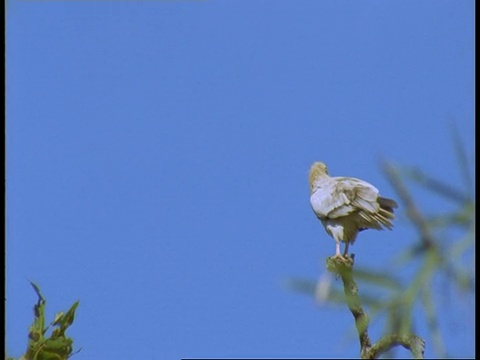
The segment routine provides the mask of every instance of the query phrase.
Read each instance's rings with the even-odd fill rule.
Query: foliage
[[[354,318],[359,338],[360,346],[360,355],[361,359],[374,359],[383,354],[400,345],[409,350],[416,359],[424,359],[425,342],[424,339],[419,337],[412,333],[403,332],[399,333],[398,332],[386,334],[377,342],[372,345],[368,331],[369,327],[370,319],[363,309],[358,292],[358,287],[354,279],[353,274],[354,256],[352,255],[345,259],[336,257],[327,258],[327,269],[341,278],[343,285],[346,303]]]
[[[372,319],[382,317],[386,319],[383,330],[384,334],[412,334],[418,317],[414,317],[414,310],[420,310],[427,323],[429,344],[438,357],[446,357],[450,356],[439,325],[440,318],[448,310],[439,305],[439,301],[444,292],[438,292],[434,286],[440,282],[456,289],[464,298],[466,294],[475,295],[474,272],[475,220],[474,184],[466,154],[455,131],[454,141],[459,165],[465,186],[465,190],[455,188],[443,181],[432,178],[416,168],[396,166],[388,162],[382,163],[382,169],[397,194],[407,219],[417,234],[417,238],[413,245],[391,259],[389,266],[380,273],[378,270],[356,267],[353,274],[362,290],[358,300],[368,308]],[[328,279],[323,278],[318,282],[300,279],[290,280],[289,285],[294,289],[315,297],[320,303],[345,303],[346,299],[338,284],[331,284]],[[424,189],[453,204],[454,211],[443,211],[432,216],[424,215],[407,185],[408,181],[418,184]],[[405,271],[411,273],[412,268],[414,272],[409,283],[403,285],[398,275]],[[393,351],[387,354],[392,357]]]
[[[46,300],[42,295],[39,288],[35,283],[31,282],[31,284],[38,297],[38,301],[34,308],[34,320],[29,329],[29,339],[26,353],[18,360],[63,360],[67,359],[73,355],[73,339],[66,336],[66,331],[73,323],[75,314],[79,301],[75,302],[66,313],[62,312],[56,314],[53,321],[47,326],[45,326],[45,310]],[[48,337],[47,332],[51,326],[53,329]]]

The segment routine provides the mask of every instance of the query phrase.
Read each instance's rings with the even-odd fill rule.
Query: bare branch
[[[402,346],[411,352],[415,359],[424,359],[425,341],[421,338],[412,334],[405,335],[391,334],[383,337],[366,352],[364,359],[373,359],[377,358],[382,354],[390,350],[396,346]]]

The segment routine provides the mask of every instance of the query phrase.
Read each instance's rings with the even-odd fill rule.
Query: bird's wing
[[[320,217],[337,218],[347,216],[353,212],[363,210],[370,213],[375,213],[379,211],[379,206],[377,199],[379,191],[372,185],[360,179],[339,177],[332,177],[325,187],[319,188],[316,192],[314,201],[315,205],[314,208]]]

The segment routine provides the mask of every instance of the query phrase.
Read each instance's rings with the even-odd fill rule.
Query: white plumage
[[[381,230],[385,228],[392,229],[394,216],[393,209],[399,206],[394,200],[380,197],[378,189],[369,183],[359,179],[346,177],[329,177],[326,165],[320,162],[315,162],[312,166],[309,173],[310,195],[310,200],[313,211],[322,223],[326,231],[336,242],[336,257],[342,258],[347,255],[349,244],[353,244],[359,231],[370,229]],[[340,253],[340,241],[345,242],[345,250],[342,257]]]

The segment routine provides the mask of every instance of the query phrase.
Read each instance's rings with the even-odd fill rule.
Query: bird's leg
[[[339,241],[335,239],[336,243],[336,252],[333,258],[338,259],[345,261],[346,259],[345,257],[341,255],[340,246],[340,241]],[[347,244],[348,246],[348,243]]]
[[[347,253],[348,254],[349,243],[347,240],[345,243],[345,248],[344,250],[343,257],[348,257]]]
[[[340,242],[338,241],[336,241],[336,252],[335,257],[337,257],[341,256],[340,251]]]

